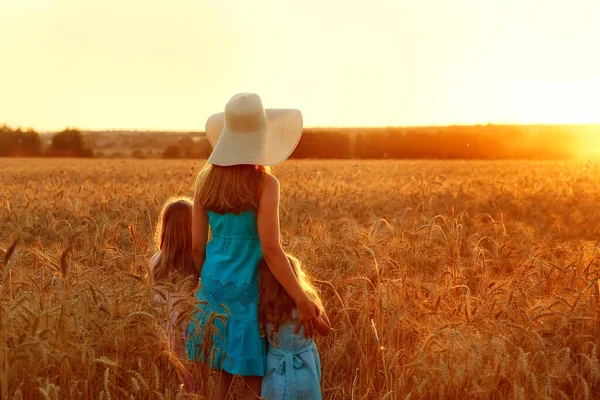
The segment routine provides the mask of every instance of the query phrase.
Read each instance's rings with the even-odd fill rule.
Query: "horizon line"
[[[348,126],[322,125],[304,126],[303,130],[317,129],[330,130],[370,130],[393,129],[416,129],[439,128],[466,127],[481,127],[492,126],[515,127],[589,127],[591,126],[600,127],[600,122],[574,123],[497,123],[490,122],[486,123],[443,124],[415,125],[388,125],[368,126],[364,125]],[[61,129],[43,130],[37,130],[31,127],[13,126],[3,122],[0,126],[6,126],[12,129],[18,129],[25,130],[32,129],[40,134],[47,134],[60,132],[69,129],[75,129],[85,133],[116,132],[125,132],[156,133],[160,132],[167,133],[204,133],[204,130],[184,129],[155,129],[133,128],[103,128],[87,129],[68,125]]]

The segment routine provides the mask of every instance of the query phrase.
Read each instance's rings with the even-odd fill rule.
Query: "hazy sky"
[[[600,0],[371,0],[358,2],[330,0],[0,0],[0,122],[43,130],[61,129],[68,125],[86,129],[116,128],[202,130],[209,114],[222,110],[229,97],[240,91],[257,92],[266,107],[286,107],[302,109],[306,126],[356,126],[555,122],[600,122]]]

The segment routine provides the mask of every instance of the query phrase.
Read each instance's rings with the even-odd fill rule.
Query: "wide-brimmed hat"
[[[292,153],[296,147],[302,134],[303,123],[301,111],[294,109],[265,109],[259,96],[252,93],[241,93],[232,97],[225,107],[225,111],[210,116],[206,123],[205,132],[213,150],[207,162],[221,166],[227,166],[245,164],[265,166],[273,166],[286,160]]]

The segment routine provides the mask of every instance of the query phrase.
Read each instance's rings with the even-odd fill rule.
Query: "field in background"
[[[383,161],[290,161],[274,171],[282,183],[282,231],[285,249],[304,261],[311,276],[317,280],[335,330],[328,338],[317,339],[323,366],[323,384],[325,399],[482,398],[593,398],[600,390],[600,323],[599,314],[600,164],[569,162]],[[160,205],[172,195],[192,195],[194,177],[202,165],[201,161],[0,159],[0,260],[10,259],[0,265],[0,398],[71,398],[75,399],[168,398],[169,380],[186,366],[170,351],[160,324],[165,314],[150,301],[152,292],[144,276],[149,258],[153,253],[152,236]],[[6,254],[15,239],[21,239],[12,256]]]

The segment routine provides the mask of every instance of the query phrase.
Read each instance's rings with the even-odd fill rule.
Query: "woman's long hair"
[[[190,277],[197,279],[199,278],[199,274],[194,264],[192,252],[192,202],[188,197],[173,198],[166,202],[161,212],[155,235],[155,243],[160,251],[158,258],[154,263],[153,270],[153,278],[156,283],[163,282],[175,283]]]
[[[212,211],[219,214],[231,213],[238,214],[245,211],[257,210],[263,181],[265,174],[270,173],[270,169],[267,167],[252,165],[219,166],[211,164],[207,164],[199,174],[196,181],[196,200],[202,206],[205,211]]]
[[[273,327],[272,332],[273,335],[278,332],[280,325],[288,321],[292,320],[292,312],[296,306],[294,301],[275,277],[268,266],[264,259],[261,259],[258,266],[259,280],[259,304],[258,309],[260,329],[263,336],[266,336],[266,324],[271,323]],[[314,302],[322,311],[323,307],[322,301],[315,287],[311,282],[310,278],[303,270],[300,261],[291,255],[286,256],[300,285],[310,300]]]

